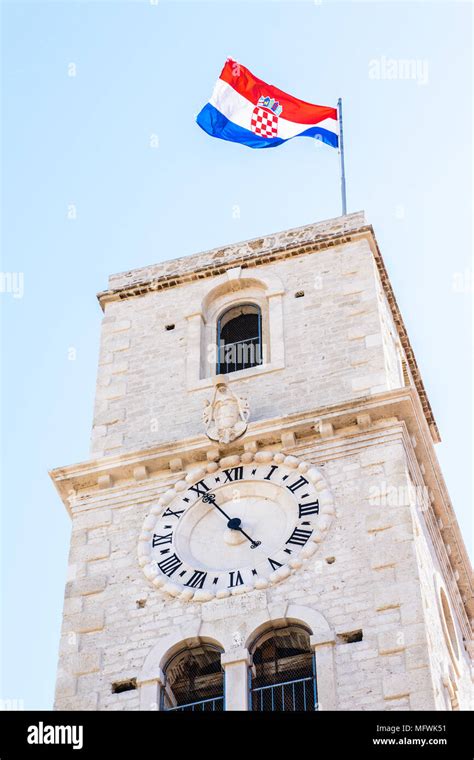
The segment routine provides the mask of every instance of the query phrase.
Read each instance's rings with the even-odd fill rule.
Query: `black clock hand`
[[[240,524],[241,522],[239,518],[234,518],[229,521],[228,527],[235,530],[239,530],[251,543],[251,548],[255,548],[262,543],[259,541],[254,541],[243,529]],[[232,524],[229,523],[234,523]]]
[[[207,493],[202,497],[202,501],[205,503],[212,503],[214,507],[216,507],[218,511],[220,511],[229,522],[232,520],[221,507],[217,504],[215,494],[211,493]]]
[[[228,527],[234,530],[238,530],[249,540],[251,544],[251,548],[255,548],[262,543],[259,541],[255,541],[245,532],[241,526],[241,522],[239,518],[230,518],[226,513],[217,503],[215,494],[211,493],[206,493],[202,498],[203,503],[211,503],[225,516],[228,521]]]

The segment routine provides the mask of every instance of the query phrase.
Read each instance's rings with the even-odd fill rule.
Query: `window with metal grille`
[[[221,650],[211,645],[203,645],[190,649],[182,650],[172,657],[164,668],[165,682],[162,690],[161,709],[167,711],[224,711],[224,675],[221,663]]]
[[[314,653],[311,652],[309,637],[309,633],[303,626],[291,625],[265,634],[257,641],[253,651],[253,667],[251,673],[250,702],[252,711],[317,711],[317,691]]]
[[[257,304],[240,304],[229,309],[220,316],[217,325],[217,374],[226,374],[262,364],[261,311]]]

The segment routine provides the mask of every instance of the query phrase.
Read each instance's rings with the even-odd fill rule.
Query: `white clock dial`
[[[191,473],[163,496],[144,524],[139,544],[139,559],[148,578],[156,585],[171,594],[186,600],[205,601],[268,586],[285,578],[315,552],[332,519],[334,508],[332,496],[321,473],[309,463],[281,453],[259,452],[254,455],[232,456]]]

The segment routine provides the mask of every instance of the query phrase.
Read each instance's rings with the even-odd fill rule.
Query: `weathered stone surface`
[[[105,510],[93,510],[79,514],[75,517],[74,526],[75,529],[89,529],[104,526],[110,524],[112,520],[112,512],[109,508]]]
[[[55,699],[59,700],[70,697],[75,695],[76,692],[77,680],[76,678],[70,675],[59,674],[56,682],[55,695]]]
[[[95,560],[107,558],[110,554],[110,542],[106,540],[104,541],[95,541],[79,547],[72,550],[70,558],[73,561],[89,562]]]
[[[85,633],[100,630],[104,627],[104,612],[97,607],[94,611],[90,611],[71,615],[64,618],[64,627],[65,631],[69,631],[77,633]]]
[[[366,224],[358,214],[114,276],[110,280],[111,292],[102,299],[105,309],[92,450],[98,457],[81,492],[72,491],[73,533],[55,707],[67,710],[158,709],[164,666],[171,652],[209,640],[223,650],[227,680],[236,690],[228,704],[245,710],[249,653],[270,619],[274,627],[300,622],[310,629],[324,709],[404,710],[448,709],[450,697],[442,679],[456,668],[457,699],[463,710],[469,703],[470,676],[461,630],[462,608],[446,559],[432,537],[443,546],[439,527],[430,511],[423,511],[406,495],[414,484],[425,486],[417,461],[430,438],[424,426],[414,455],[414,421],[395,417],[399,410],[378,411],[377,393],[406,392],[407,358],[397,325],[367,237],[355,232]],[[267,448],[306,459],[322,470],[334,497],[334,508],[320,517],[334,519],[330,531],[312,544],[316,553],[290,576],[270,587],[201,604],[171,597],[143,576],[137,554],[138,538],[146,516],[161,509],[177,479],[186,482],[190,466],[179,442],[203,436],[201,412],[210,391],[215,360],[206,357],[215,340],[216,318],[238,294],[244,299],[261,303],[265,342],[270,340],[270,365],[278,354],[280,364],[228,380],[251,404],[250,430],[229,450],[207,445],[200,456],[190,447],[192,466],[213,468],[218,457],[248,456]],[[452,604],[459,656],[453,665],[439,607],[438,577]],[[289,419],[316,409],[328,411],[313,415],[303,433],[288,431]],[[158,473],[147,457],[150,450],[162,446],[164,452]],[[258,437],[270,420],[277,420],[276,434],[269,442]],[[348,403],[351,417],[341,431],[337,409]],[[190,390],[189,366],[198,362],[200,376]],[[284,258],[275,253],[301,245],[298,255]],[[131,682],[129,691],[113,692],[112,683]],[[107,474],[101,471],[102,455],[114,463]],[[115,299],[119,287],[137,291]],[[269,257],[256,263],[252,258],[257,251]],[[370,412],[361,413],[360,404],[370,400]],[[184,278],[162,287],[163,278]],[[329,237],[345,235],[330,246]],[[163,650],[155,663],[154,654],[161,645]],[[260,434],[251,434],[254,420]],[[424,415],[431,417],[424,399]],[[142,673],[147,677],[134,688]]]
[[[252,388],[252,408],[259,410],[260,417],[285,416],[307,408],[313,389],[317,388],[317,404],[321,407],[363,396],[377,388],[395,387],[387,370],[387,352],[392,366],[400,365],[395,349],[382,337],[390,319],[381,324],[377,295],[379,286],[368,241],[360,238],[304,255],[262,264],[252,268],[252,282],[262,278],[278,278],[281,290],[281,313],[285,315],[284,326],[276,314],[275,299],[266,299],[267,285],[249,286],[248,299],[263,297],[264,325],[263,343],[268,345],[272,363],[279,355],[278,378],[260,366],[258,382],[252,382],[252,373],[242,381],[242,389]],[[104,384],[97,385],[95,431],[92,440],[92,452],[102,454],[133,450],[202,433],[200,410],[209,394],[215,363],[211,350],[216,330],[216,316],[206,298],[213,288],[227,288],[231,299],[236,286],[233,280],[222,285],[221,273],[214,277],[189,279],[178,286],[107,304],[105,318],[115,317],[114,322],[106,322],[102,349],[114,358],[104,368]],[[346,219],[280,234],[256,241],[163,264],[111,278],[112,288],[130,286],[144,279],[159,278],[175,270],[181,276],[193,265],[215,265],[237,254],[241,257],[247,244],[249,253],[318,238],[318,235],[336,234],[361,222],[361,215],[352,215]],[[372,338],[367,346],[363,341],[358,349],[360,365],[352,366],[352,334],[354,330]],[[372,298],[364,317],[350,316],[355,300],[359,302],[367,291]],[[354,261],[356,270],[342,290],[339,270],[350,261]],[[193,380],[196,391],[188,393],[190,365],[197,362],[201,377]],[[306,337],[302,335],[302,304],[311,323]],[[110,333],[111,325],[129,324],[125,333]],[[241,289],[249,270],[242,268],[236,281]],[[304,285],[304,299],[294,299],[294,293]],[[147,324],[162,325],[163,332],[145,329]],[[129,365],[118,374],[114,368],[125,362]],[[171,320],[176,328],[169,332],[163,329]],[[326,293],[338,293],[337,299],[320,297]],[[199,314],[197,323],[186,317],[195,313]],[[324,358],[315,360],[313,345],[318,347],[317,355]],[[322,430],[331,430],[325,421]],[[159,394],[155,391],[159,377]]]
[[[107,577],[104,575],[93,575],[73,581],[67,584],[66,589],[66,596],[84,596],[101,592],[105,589],[107,582]]]
[[[69,659],[70,672],[76,675],[81,675],[99,671],[101,663],[101,652],[86,652],[82,651],[77,654],[71,656]]]
[[[383,678],[383,693],[384,699],[398,699],[410,694],[410,683],[408,673],[396,673],[388,675]]]
[[[391,654],[402,651],[406,648],[405,639],[405,635],[403,629],[401,629],[391,631],[389,630],[381,632],[378,636],[378,650],[380,654]]]
[[[88,695],[78,695],[74,697],[66,698],[61,700],[61,708],[56,708],[68,711],[93,711],[97,710],[98,704],[98,696],[96,692]]]

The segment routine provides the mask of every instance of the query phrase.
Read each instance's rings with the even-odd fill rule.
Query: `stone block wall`
[[[252,267],[251,278],[276,278],[282,287],[282,332],[272,338],[270,353],[275,353],[279,342],[284,363],[268,373],[240,373],[234,385],[237,392],[249,397],[253,422],[287,415],[313,408],[321,408],[385,391],[403,384],[399,358],[390,333],[394,328],[368,241],[364,238],[315,252]],[[106,303],[103,322],[91,454],[95,457],[140,449],[197,435],[202,432],[201,415],[205,400],[210,396],[210,387],[189,389],[187,379],[187,361],[196,348],[197,338],[189,331],[187,316],[199,308],[222,275],[188,281],[160,291]],[[247,289],[243,287],[238,296],[245,302]],[[200,350],[207,353],[209,346],[203,345]],[[304,291],[304,297],[294,297]]]
[[[147,582],[137,561],[137,541],[143,520],[158,495],[181,476],[167,469],[149,480],[117,482],[111,489],[92,487],[78,492],[71,500],[73,514],[69,577],[66,589],[56,699],[56,709],[139,710],[141,689],[133,687],[152,648],[162,639],[205,621],[208,631],[215,628],[218,641],[224,628],[229,638],[237,630],[245,642],[252,634],[255,616],[261,607],[284,610],[288,604],[308,606],[323,614],[334,634],[336,705],[339,710],[447,709],[439,683],[446,653],[430,579],[437,570],[433,549],[420,527],[418,508],[407,495],[410,478],[409,442],[402,423],[386,422],[367,432],[323,442],[317,439],[296,446],[291,453],[314,462],[323,472],[335,496],[336,517],[327,537],[303,568],[267,590],[201,604],[170,598]],[[457,695],[461,709],[467,709],[468,672],[462,642]],[[132,683],[131,689],[114,694],[111,684]],[[354,631],[362,631],[361,640],[349,642]],[[388,492],[399,494],[388,500]]]

